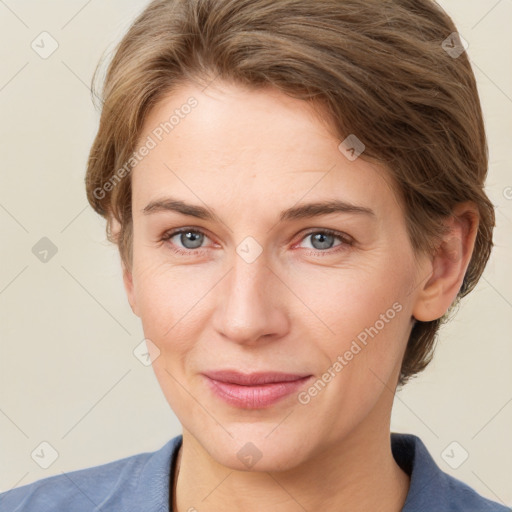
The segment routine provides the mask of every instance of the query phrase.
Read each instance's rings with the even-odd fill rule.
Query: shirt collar
[[[170,482],[170,476],[172,467],[176,460],[178,451],[182,443],[182,435],[179,435],[167,442],[164,446],[151,454],[142,468],[138,482],[137,488],[133,494],[135,503],[133,510],[143,510],[146,512],[169,512]]]
[[[391,433],[391,443],[392,453],[397,463],[410,477],[410,486],[402,512],[416,512],[420,510],[430,510],[433,504],[432,501],[433,497],[429,490],[436,489],[436,493],[440,496],[443,496],[446,485],[444,474],[439,468],[428,451],[426,447],[419,437],[411,434],[407,434]]]

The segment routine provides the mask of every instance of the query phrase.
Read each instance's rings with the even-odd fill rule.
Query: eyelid
[[[349,235],[343,232],[328,228],[309,228],[306,232],[302,232],[299,240],[295,243],[293,247],[297,245],[307,237],[312,234],[321,233],[329,235],[339,239],[341,242],[340,244],[331,248],[325,250],[313,249],[305,249],[311,252],[320,253],[331,254],[337,251],[342,246],[352,246],[355,240]],[[212,240],[203,228],[188,226],[184,227],[171,230],[164,233],[161,238],[162,241],[168,241],[175,236],[182,233],[191,232],[202,234],[208,239]],[[186,253],[192,255],[197,252],[207,249],[207,247],[201,247],[194,249],[184,249],[180,247],[176,247],[172,249],[179,253]]]
[[[354,239],[346,233],[338,231],[333,229],[327,228],[311,228],[302,234],[301,241],[306,237],[312,234],[318,233],[322,233],[330,235],[338,238],[346,244],[350,244],[354,243]],[[328,252],[326,251],[319,251],[322,252]]]
[[[211,237],[209,236],[203,228],[189,226],[185,226],[185,227],[173,229],[166,231],[160,238],[161,241],[168,241],[175,236],[183,233],[192,232],[201,234],[205,237],[212,241]],[[199,251],[207,248],[205,247],[200,247],[196,249],[178,249],[185,250],[191,254],[195,251]]]

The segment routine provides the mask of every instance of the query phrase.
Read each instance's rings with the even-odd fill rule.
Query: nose
[[[248,345],[266,343],[273,341],[283,336],[288,332],[290,325],[286,289],[282,282],[268,265],[263,255],[251,263],[236,255],[234,259],[233,267],[226,277],[223,282],[213,318],[214,327],[220,335],[236,343]]]

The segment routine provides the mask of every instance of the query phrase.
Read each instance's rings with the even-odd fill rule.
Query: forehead
[[[341,141],[337,138],[325,112],[304,101],[292,98],[275,89],[252,90],[225,83],[215,83],[203,90],[193,84],[185,84],[163,98],[150,112],[144,122],[139,140],[139,147],[150,140],[152,149],[135,167],[132,178],[133,196],[137,209],[143,208],[147,202],[168,192],[175,196],[182,194],[189,199],[203,197],[220,205],[249,206],[269,208],[273,204],[286,207],[307,195],[307,199],[339,198],[352,202],[364,202],[378,208],[390,201],[395,202],[390,177],[385,169],[360,158],[352,162],[338,148]]]

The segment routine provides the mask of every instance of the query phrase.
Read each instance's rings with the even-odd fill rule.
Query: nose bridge
[[[240,294],[240,298],[246,298],[251,300],[254,307],[260,307],[266,304],[270,306],[270,300],[268,296],[269,287],[272,286],[271,279],[272,273],[270,270],[267,252],[264,253],[262,246],[260,254],[252,241],[243,240],[236,249],[236,255],[233,259],[233,269],[231,278],[234,292]]]
[[[237,246],[232,261],[232,268],[225,280],[221,301],[217,306],[215,326],[217,330],[225,336],[239,343],[251,343],[259,340],[264,336],[268,338],[282,335],[288,327],[284,304],[278,303],[282,295],[277,289],[279,281],[273,274],[269,267],[269,263],[263,249],[256,240],[248,237]]]

